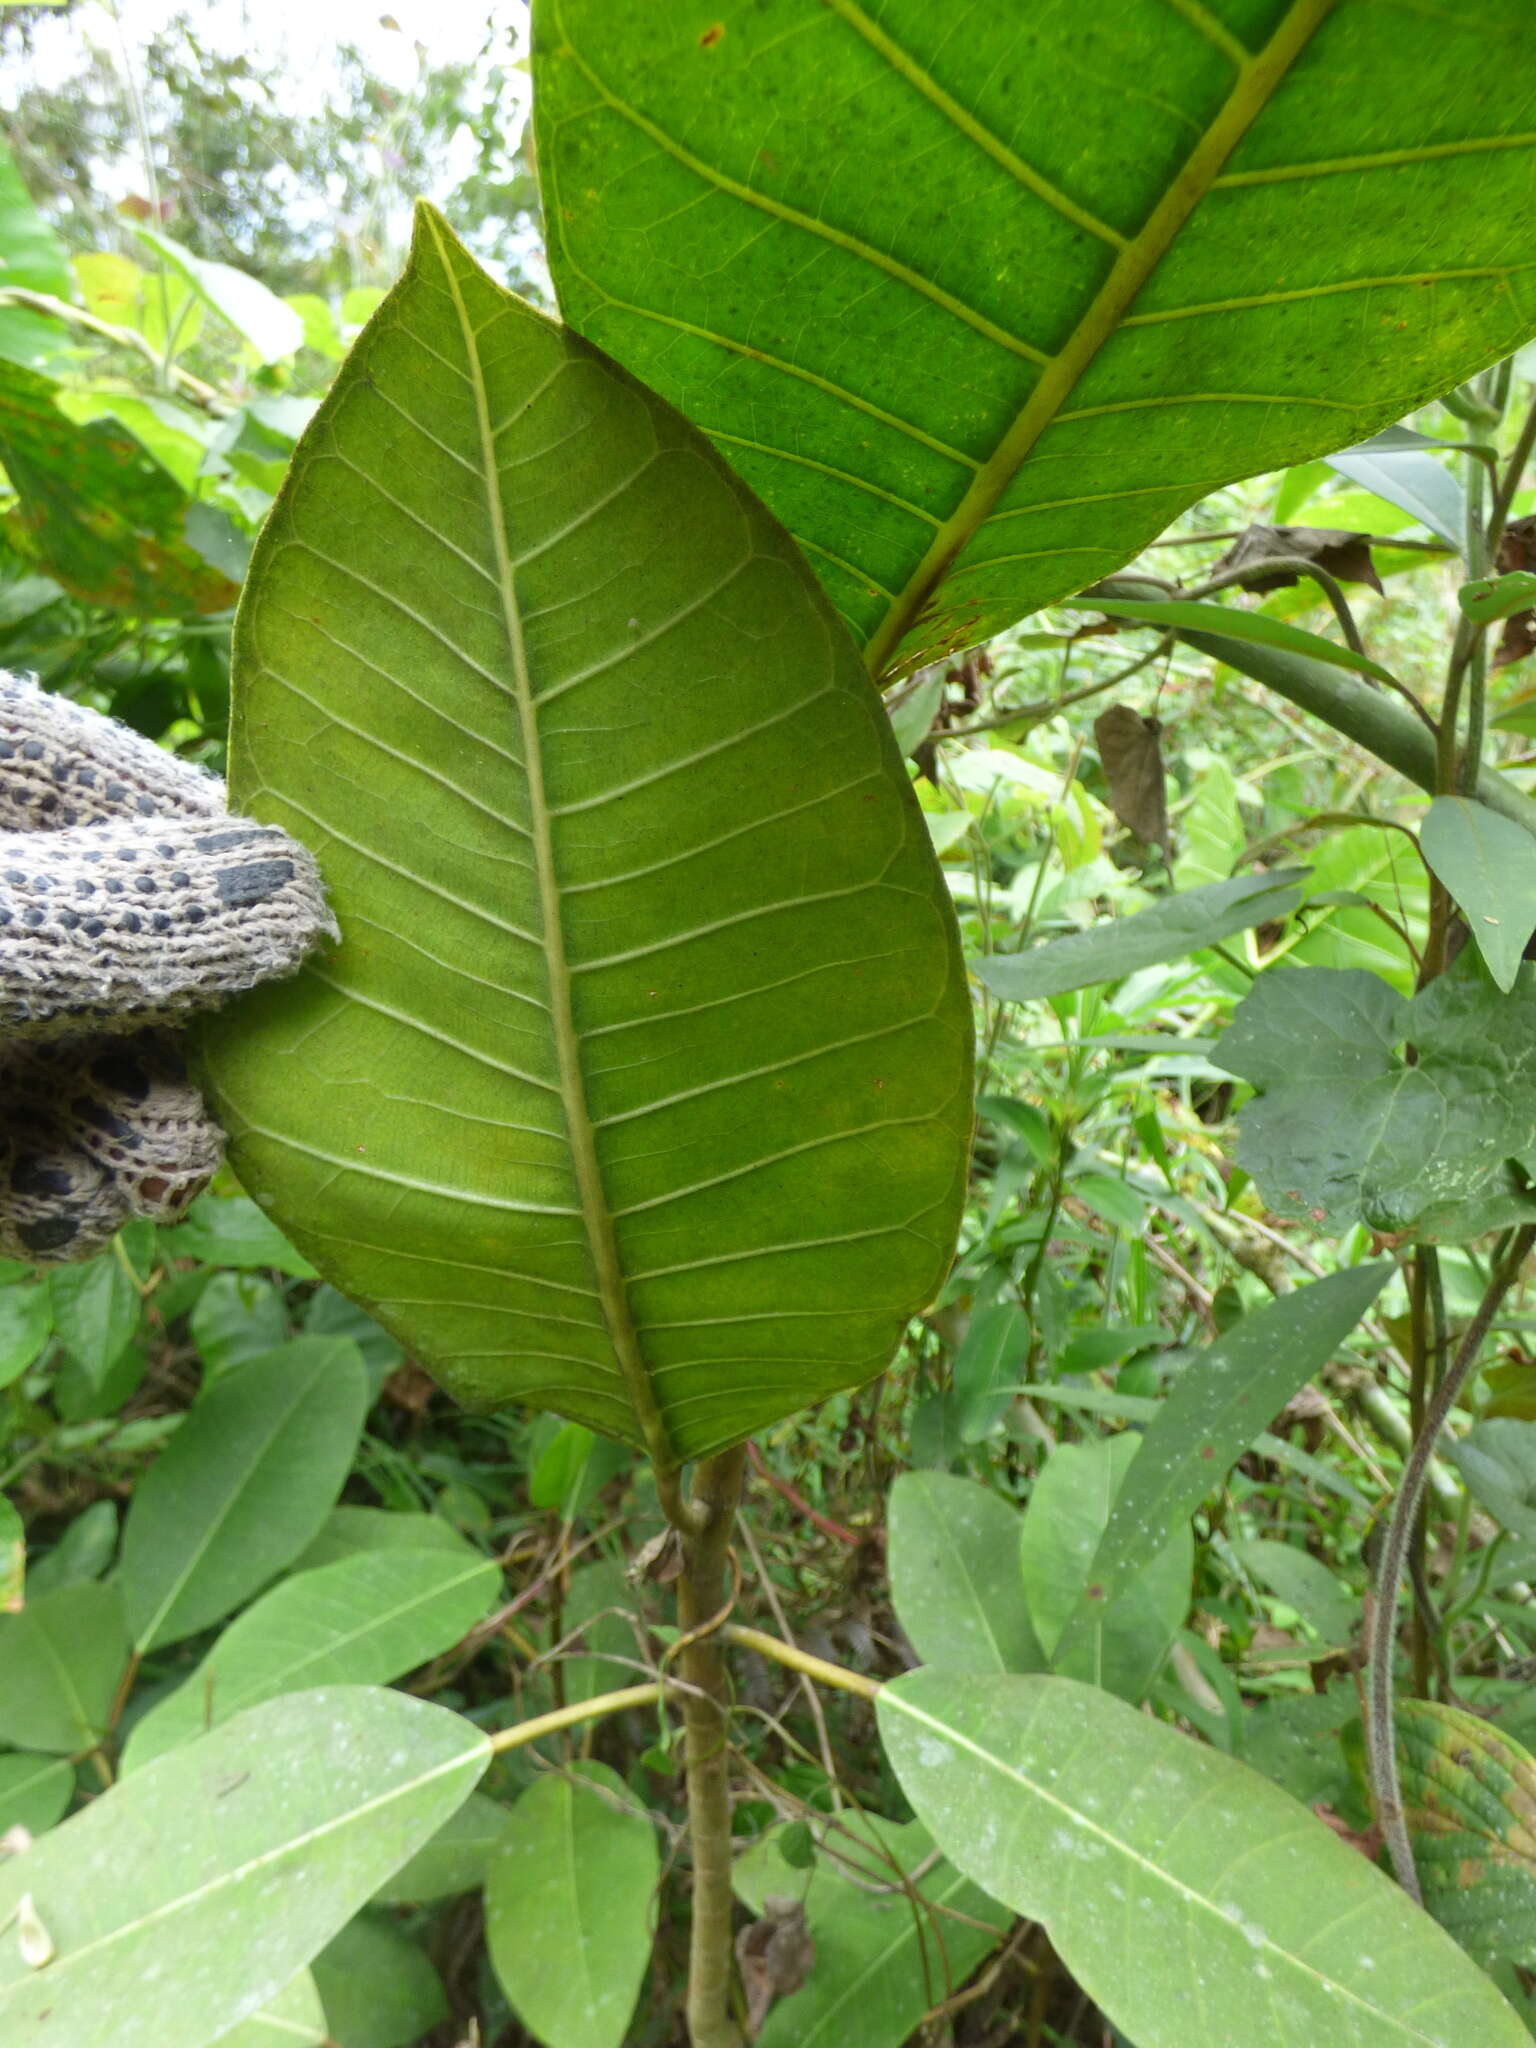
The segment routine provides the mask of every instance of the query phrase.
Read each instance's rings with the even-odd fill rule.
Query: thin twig
[[[1429,1404],[1407,1460],[1382,1547],[1369,1634],[1370,1698],[1368,1760],[1377,1821],[1389,1848],[1400,1885],[1419,1903],[1423,1901],[1402,1806],[1395,1742],[1393,1669],[1399,1599],[1410,1540],[1422,1505],[1431,1453],[1457,1398],[1477,1365],[1479,1352],[1504,1297],[1517,1278],[1536,1237],[1536,1224],[1519,1229],[1504,1260],[1495,1268],[1455,1357]]]

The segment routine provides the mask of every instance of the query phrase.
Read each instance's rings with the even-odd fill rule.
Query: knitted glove
[[[264,980],[292,973],[322,936],[338,937],[311,854],[278,829],[228,815],[220,783],[111,720],[0,672],[0,1255],[59,1263],[91,1256],[132,1216],[171,1222],[209,1180],[224,1146],[165,1029]]]

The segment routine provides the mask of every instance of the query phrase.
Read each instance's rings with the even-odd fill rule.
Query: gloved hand
[[[322,936],[337,937],[313,857],[279,829],[228,815],[221,783],[111,720],[0,671],[0,1256],[62,1263],[94,1255],[130,1216],[173,1222],[220,1164],[224,1141],[187,1074],[167,1028],[262,981],[292,973]]]

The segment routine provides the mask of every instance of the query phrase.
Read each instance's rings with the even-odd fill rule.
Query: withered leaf
[[[1498,549],[1496,565],[1500,571],[1536,570],[1536,514],[1508,521]],[[1536,652],[1536,610],[1529,609],[1512,614],[1505,620],[1499,642],[1493,657],[1493,668],[1499,669]]]
[[[741,1930],[736,1939],[736,1952],[748,2006],[746,2030],[749,2040],[756,2040],[773,2002],[802,1987],[815,1961],[815,1947],[806,1922],[804,1908],[798,1901],[771,1895],[763,1900],[764,1917]]]
[[[1095,738],[1108,786],[1111,806],[1117,818],[1143,841],[1167,849],[1170,843],[1165,774],[1160,741],[1161,724],[1126,705],[1116,705],[1100,714],[1094,722]]]
[[[1215,565],[1215,573],[1240,568],[1249,571],[1237,579],[1237,587],[1259,594],[1298,584],[1303,572],[1295,567],[1263,566],[1275,558],[1301,558],[1311,562],[1338,581],[1362,583],[1382,594],[1383,588],[1374,566],[1371,544],[1376,537],[1361,531],[1255,524],[1248,527]]]

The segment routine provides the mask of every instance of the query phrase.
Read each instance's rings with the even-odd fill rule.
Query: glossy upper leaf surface
[[[406,275],[364,333],[305,439],[256,555],[238,629],[232,788],[237,804],[291,828],[318,854],[344,938],[338,953],[228,1012],[207,1033],[208,1065],[242,1179],[307,1253],[473,1405],[532,1402],[648,1448],[663,1465],[709,1452],[885,1365],[909,1313],[930,1299],[946,1268],[963,1191],[970,1120],[971,1025],[951,908],[905,771],[854,648],[789,540],[695,431],[584,342],[503,292],[425,212]]]
[[[552,268],[567,317],[702,425],[801,542],[877,672],[972,642],[1115,569],[1194,500],[1235,478],[1347,447],[1522,343],[1536,325],[1536,267],[1506,227],[1528,207],[1536,107],[1526,0],[1426,9],[1409,0],[1227,0],[950,7],[923,0],[732,0],[659,10],[647,0],[540,0],[536,104]],[[1447,80],[1500,79],[1499,91],[1448,91]]]

